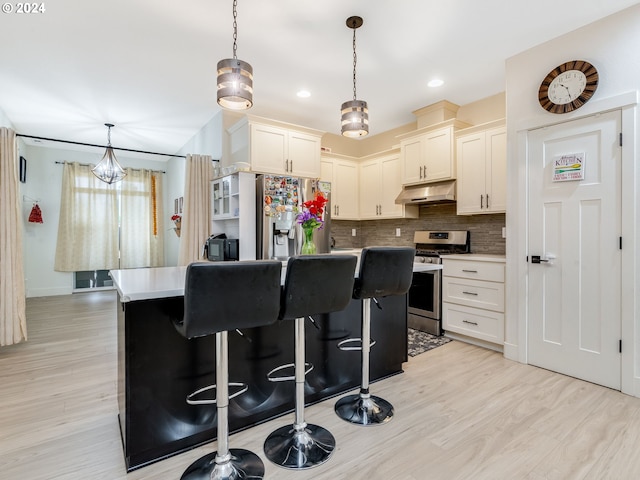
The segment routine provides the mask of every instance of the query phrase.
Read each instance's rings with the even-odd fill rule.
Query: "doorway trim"
[[[508,149],[510,161],[507,166],[507,206],[506,219],[507,241],[506,304],[504,357],[528,364],[527,340],[528,320],[527,315],[528,265],[526,258],[528,251],[528,160],[528,131],[614,110],[621,110],[623,143],[622,150],[622,185],[621,235],[623,239],[621,277],[621,334],[623,341],[621,360],[621,392],[640,398],[640,251],[640,236],[636,234],[640,224],[640,169],[634,160],[639,156],[636,144],[640,138],[640,120],[638,116],[638,90],[594,102],[573,113],[554,118],[547,114],[536,116],[508,126]]]

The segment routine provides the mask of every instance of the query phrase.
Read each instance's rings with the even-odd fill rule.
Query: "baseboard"
[[[495,352],[503,353],[503,346],[500,344],[496,344],[479,339],[474,338],[464,335],[452,332],[446,331],[444,334],[445,337],[471,344],[492,350],[497,351]]]
[[[26,296],[27,298],[36,297],[56,296],[61,295],[68,295],[72,294],[72,287],[56,287],[54,288],[27,289]]]
[[[520,362],[519,357],[519,346],[515,344],[511,344],[506,342],[504,344],[504,357],[510,360]]]

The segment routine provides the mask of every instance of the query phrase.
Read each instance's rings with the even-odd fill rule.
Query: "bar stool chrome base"
[[[303,429],[290,425],[279,428],[270,434],[264,442],[264,451],[267,458],[274,463],[284,468],[295,469],[308,469],[319,465],[327,461],[334,451],[336,444],[335,439],[331,433],[321,426],[310,424],[304,424]]]
[[[377,425],[386,423],[390,421],[394,414],[394,408],[388,401],[376,396],[363,396],[359,394],[357,395],[350,395],[342,398],[336,403],[334,408],[336,413],[341,419],[354,424],[365,426]]]
[[[230,455],[227,460],[216,463],[216,458],[217,452],[210,453],[193,462],[182,475],[181,480],[250,480],[263,479],[265,471],[264,465],[261,459],[253,452],[243,449],[230,449]]]

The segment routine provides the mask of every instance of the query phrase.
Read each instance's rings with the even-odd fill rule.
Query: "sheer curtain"
[[[63,174],[61,203],[54,270],[70,272],[118,268],[118,209],[116,184],[109,185],[96,178],[91,171],[90,166],[76,163],[65,163]]]
[[[22,239],[22,219],[20,212],[18,181],[18,159],[15,132],[3,126],[0,130],[0,346],[12,345],[27,340],[27,334]]]
[[[162,197],[162,174],[146,170],[141,170],[126,168],[127,175],[121,183],[121,228],[120,251],[120,268],[153,267],[164,265],[163,237],[164,238]]]
[[[156,171],[126,168],[127,176],[120,182],[109,185],[96,178],[90,170],[91,166],[65,162],[63,175],[61,207],[56,250],[55,271],[79,271],[162,266],[164,262],[163,237],[162,176]]]
[[[213,176],[213,169],[211,156],[203,155],[192,155],[188,154],[186,160],[185,183],[182,223],[181,221],[181,234],[178,265],[187,265],[192,262],[202,260],[201,253],[204,241],[208,238],[210,229],[210,182]]]

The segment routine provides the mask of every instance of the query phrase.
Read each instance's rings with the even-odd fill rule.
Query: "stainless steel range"
[[[415,272],[408,296],[408,327],[440,336],[443,332],[442,327],[441,310],[442,296],[441,292],[442,270],[435,270],[423,272]],[[462,254],[470,252],[470,231],[415,231],[414,238],[416,253],[415,262],[423,263],[442,264],[442,256],[449,254]]]

